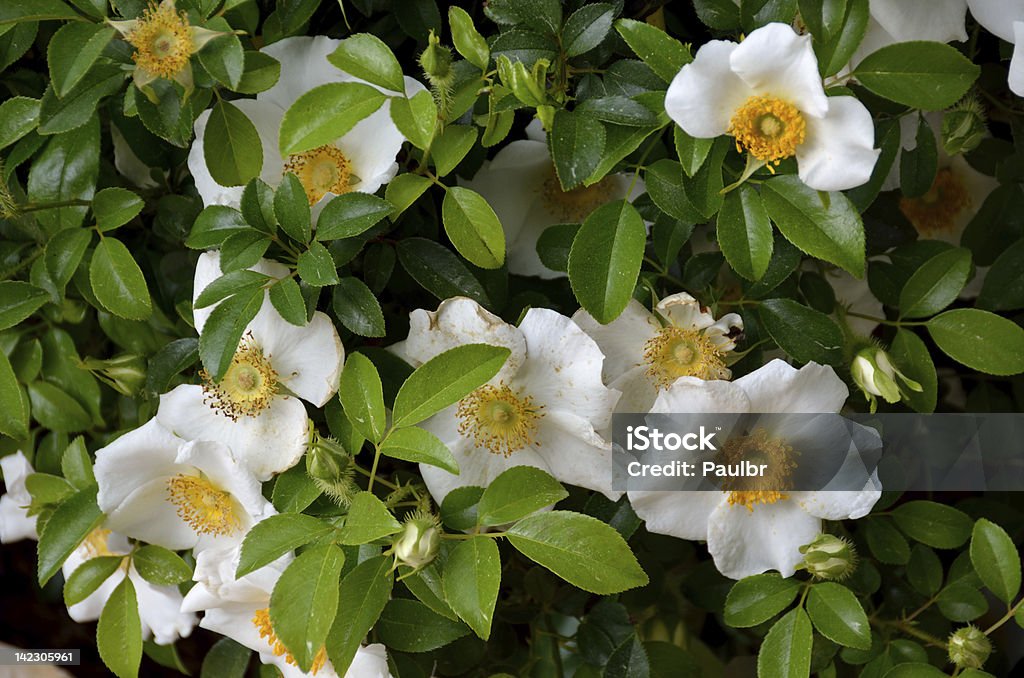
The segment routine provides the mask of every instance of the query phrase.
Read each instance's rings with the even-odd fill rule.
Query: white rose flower
[[[186,442],[174,435],[153,419],[134,431],[125,434],[97,452],[94,472],[99,489],[96,503],[107,517],[106,526],[123,535],[174,550],[195,548],[197,552],[214,545],[239,542],[251,526],[276,512],[271,504],[263,497],[259,480],[236,459],[231,450],[220,443],[202,441]]]
[[[77,622],[83,623],[97,620],[112,593],[127,575],[135,589],[141,622],[143,639],[153,639],[157,644],[164,645],[189,636],[197,621],[195,615],[181,610],[182,596],[176,586],[157,586],[145,580],[132,565],[126,568],[124,564],[86,598],[68,608],[69,616]],[[65,580],[84,563],[91,559],[103,556],[123,556],[131,553],[131,546],[125,537],[104,528],[97,528],[74,550],[62,567]]]
[[[742,43],[714,40],[701,46],[692,62],[684,66],[669,87],[665,102],[666,112],[686,133],[698,138],[713,138],[727,133],[735,138],[737,146],[770,168],[787,158],[796,156],[800,180],[813,189],[828,191],[851,189],[868,181],[879,153],[874,147],[874,126],[869,112],[856,98],[849,96],[826,97],[809,35],[799,36],[789,25],[773,23],[752,31]]]
[[[334,324],[326,314],[317,311],[306,326],[300,327],[287,322],[270,303],[268,291],[261,309],[247,327],[230,366],[222,379],[216,383],[206,376],[203,385],[181,385],[161,397],[157,418],[162,425],[186,440],[216,441],[230,447],[235,456],[261,481],[293,466],[305,451],[308,440],[307,414],[300,398],[318,407],[323,406],[336,392],[344,358],[344,350]],[[194,286],[194,299],[221,274],[219,252],[208,252],[201,255],[197,263]],[[277,278],[287,275],[289,269],[276,262],[262,259],[252,270]],[[193,311],[197,331],[201,333],[214,306]]]
[[[1008,83],[1010,89],[1019,96],[1024,96],[1024,0],[966,0],[972,15],[982,27],[1002,39],[1014,45],[1014,49],[1009,68]]]
[[[705,540],[717,568],[725,576],[736,579],[774,569],[786,577],[791,576],[802,559],[799,547],[811,542],[821,531],[821,520],[855,519],[867,515],[880,496],[877,479],[873,476],[861,491],[721,491],[630,491],[629,496],[633,507],[652,532],[693,540]],[[681,378],[670,389],[659,394],[652,411],[658,413],[836,413],[841,409],[848,395],[848,389],[830,367],[809,363],[798,370],[780,360],[774,360],[763,367],[734,381],[704,381],[690,377]],[[779,441],[768,437],[761,445],[776,445]]]
[[[423,425],[447,445],[459,463],[460,476],[432,466],[420,464],[421,475],[434,498],[439,502],[454,488],[467,485],[485,486],[511,466],[530,465],[546,471],[559,480],[617,497],[611,486],[611,445],[597,432],[607,427],[619,393],[605,387],[600,378],[604,358],[597,344],[568,318],[550,309],[531,308],[518,327],[506,323],[468,298],[455,298],[442,302],[435,313],[420,309],[411,313],[408,339],[391,347],[394,352],[415,367],[447,350],[468,343],[483,343],[510,348],[511,354],[495,378],[456,404],[428,419]]]
[[[652,313],[636,300],[631,300],[622,314],[608,325],[599,324],[587,311],[580,309],[572,319],[596,342],[605,356],[603,378],[610,387],[622,392],[615,412],[648,412],[660,390],[667,388],[680,377],[689,376],[705,379],[729,379],[732,373],[727,366],[730,352],[736,347],[732,334],[743,329],[742,317],[732,312],[717,320],[689,294],[679,293],[660,300]]]
[[[631,201],[646,191],[644,182],[630,173],[610,174],[591,186],[580,186],[567,192],[562,190],[554,168],[540,121],[535,119],[526,129],[527,139],[513,141],[503,148],[490,160],[485,162],[472,180],[459,183],[476,191],[486,198],[501,222],[506,235],[508,268],[511,273],[548,279],[563,277],[567,274],[549,269],[541,262],[536,248],[539,237],[549,226],[566,223],[580,223],[596,208],[609,202],[625,198]]]
[[[184,611],[205,612],[199,626],[228,637],[258,653],[262,663],[276,666],[286,678],[296,678],[314,675],[318,678],[338,678],[323,648],[315,656],[311,673],[304,673],[295,664],[294,659],[278,639],[271,625],[269,614],[270,599],[274,587],[284,570],[291,561],[291,556],[287,555],[238,579],[234,577],[239,563],[240,548],[236,545],[232,547],[208,549],[198,555],[193,579],[198,583],[186,594],[182,607]],[[345,678],[390,678],[385,648],[378,643],[358,648]]]
[[[351,82],[368,83],[338,69],[326,59],[340,44],[339,40],[317,36],[285,38],[260,50],[281,62],[280,78],[273,87],[256,95],[256,99],[241,99],[231,102],[249,117],[259,134],[263,151],[262,180],[272,186],[277,186],[286,172],[292,172],[300,179],[316,215],[325,202],[335,195],[354,191],[374,193],[397,174],[396,158],[405,139],[391,120],[388,101],[333,143],[284,158],[280,154],[278,139],[280,124],[285,113],[299,97],[318,86],[330,83]],[[210,111],[205,111],[195,122],[195,138],[189,154],[188,165],[205,205],[221,204],[238,207],[243,190],[242,186],[225,187],[213,180],[204,157],[203,144]],[[410,96],[425,88],[416,80],[405,77],[406,93]]]
[[[0,461],[6,493],[0,496],[0,543],[11,543],[24,539],[39,540],[36,526],[37,516],[27,516],[27,508],[32,500],[25,484],[25,479],[35,471],[24,454],[20,449],[14,454],[3,456]]]
[[[866,56],[882,48],[899,42],[916,41],[935,41],[945,43],[967,40],[966,23],[967,0],[869,0],[869,17],[864,37],[851,60],[851,64],[857,64]]]

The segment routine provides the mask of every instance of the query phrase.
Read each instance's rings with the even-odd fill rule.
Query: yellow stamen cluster
[[[728,504],[741,505],[752,511],[755,504],[772,504],[788,498],[789,480],[793,470],[797,465],[794,458],[799,454],[785,441],[771,437],[764,428],[756,428],[750,435],[730,437],[723,445],[716,457],[717,463],[736,464],[743,461],[767,465],[764,476],[740,476],[723,479],[722,488],[728,492]]]
[[[189,23],[186,12],[177,10],[172,2],[163,2],[158,5],[152,3],[132,30],[124,37],[137,49],[132,58],[140,68],[157,77],[172,79],[180,73],[188,66],[190,57],[196,50],[193,28]]]
[[[806,135],[806,124],[802,114],[795,106],[777,97],[764,95],[750,97],[733,115],[728,132],[735,139],[737,151],[747,150],[751,155],[767,164],[770,171],[783,160],[794,155],[798,146],[804,142]]]
[[[955,220],[964,210],[970,207],[972,202],[970,194],[961,179],[947,167],[938,171],[932,186],[924,195],[914,198],[901,198],[899,206],[901,211],[922,236],[952,233],[955,227]]]
[[[544,415],[542,406],[534,404],[532,396],[520,397],[507,385],[500,383],[496,385],[484,385],[459,402],[456,415],[460,420],[459,433],[473,438],[477,447],[483,447],[493,453],[509,456],[514,452],[534,444],[539,421]]]
[[[96,528],[89,533],[83,541],[82,545],[90,558],[117,555],[110,551],[108,544],[108,540],[111,534],[111,530],[102,528]]]
[[[284,165],[284,173],[293,173],[299,180],[305,190],[310,206],[314,205],[328,193],[339,195],[349,192],[353,177],[351,162],[337,146],[327,144],[311,150],[289,156]]]
[[[258,631],[261,638],[266,640],[274,656],[283,656],[286,663],[297,667],[297,662],[278,637],[272,627],[268,608],[264,608],[257,610],[251,621]],[[322,647],[315,656],[312,662],[310,673],[315,676],[327,661],[326,649]]]
[[[179,474],[170,478],[167,483],[169,500],[176,508],[178,516],[198,534],[210,534],[216,536],[227,536],[235,533],[242,527],[236,512],[236,505],[232,496],[227,492],[217,487],[209,480],[200,476]]]
[[[591,186],[582,186],[566,191],[562,190],[560,183],[553,169],[541,187],[541,194],[544,206],[563,223],[580,223],[598,207],[609,201],[612,197],[610,192],[614,181],[613,177],[606,177]]]
[[[236,420],[241,416],[256,416],[270,405],[277,391],[278,376],[273,367],[270,359],[255,342],[250,332],[241,341],[223,378],[218,382],[214,382],[208,372],[203,370],[199,373],[203,381],[204,402],[229,418]]]
[[[646,342],[644,349],[644,359],[648,366],[646,372],[659,389],[667,388],[680,377],[691,376],[706,380],[729,378],[730,374],[724,363],[724,352],[718,348],[706,333],[699,330],[670,326],[659,330],[657,334]]]

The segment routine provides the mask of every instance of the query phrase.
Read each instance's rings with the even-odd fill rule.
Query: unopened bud
[[[988,133],[984,109],[978,100],[973,97],[966,98],[944,114],[941,127],[941,138],[944,149],[951,156],[969,152],[977,147]]]
[[[437,518],[431,514],[424,512],[418,511],[405,521],[402,531],[396,536],[393,542],[393,551],[398,563],[418,570],[431,562],[436,556],[439,549],[441,537],[441,531]]]
[[[959,629],[950,635],[947,644],[948,655],[951,662],[961,669],[980,669],[988,658],[992,649],[991,641],[981,630],[974,626],[967,626]]]
[[[451,86],[454,75],[452,68],[452,54],[450,49],[441,45],[439,37],[431,29],[427,48],[420,54],[419,63],[430,83],[435,86],[447,88]]]
[[[798,549],[804,556],[803,564],[808,573],[818,579],[829,580],[843,580],[853,573],[857,566],[857,557],[856,552],[852,544],[846,540],[830,534],[821,534],[808,544],[802,546]]]
[[[336,503],[340,505],[347,505],[356,491],[352,478],[354,472],[349,455],[341,444],[330,438],[322,437],[314,431],[312,435],[306,458],[306,468],[308,476],[320,490]]]
[[[98,378],[123,395],[131,397],[139,392],[145,383],[147,375],[146,361],[143,357],[133,354],[122,354],[106,360],[87,358],[81,362],[81,367],[90,371]]]
[[[920,384],[910,379],[894,366],[888,354],[878,346],[870,346],[857,353],[851,365],[851,375],[871,404],[872,412],[875,407],[875,398],[880,397],[890,403],[899,402],[902,397],[901,388],[919,393],[922,389]]]

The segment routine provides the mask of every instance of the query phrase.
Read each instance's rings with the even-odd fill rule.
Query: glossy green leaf
[[[288,649],[300,670],[309,671],[314,658],[324,645],[338,608],[340,577],[345,558],[341,548],[332,544],[324,544],[306,549],[288,565],[275,585],[270,600],[270,618],[274,632]]]
[[[851,590],[842,584],[831,582],[820,582],[812,586],[806,602],[806,609],[811,621],[818,632],[838,644],[867,651],[872,646],[870,624],[861,604]]]
[[[61,97],[68,93],[91,68],[115,34],[115,30],[111,27],[100,24],[74,22],[66,24],[59,29],[50,40],[47,50],[47,57],[52,84],[57,95]]]
[[[208,119],[203,144],[203,152],[206,166],[214,180],[222,186],[240,186],[259,176],[263,166],[263,147],[257,129],[248,116],[233,104],[220,100],[213,108]]]
[[[138,676],[142,655],[142,628],[135,588],[130,577],[124,577],[121,582],[114,590],[105,604],[98,621],[96,638],[100,656],[106,666],[119,678],[134,678]]]
[[[180,584],[191,579],[193,573],[192,569],[182,558],[172,551],[158,545],[146,544],[132,554],[132,563],[142,577],[151,583],[160,586],[171,586]]]
[[[128,249],[121,241],[111,237],[106,237],[101,239],[93,254],[89,270],[89,277],[93,292],[105,309],[121,317],[133,320],[146,320],[152,313],[152,304],[144,275]]]
[[[279,145],[283,157],[306,151],[334,142],[345,135],[359,122],[380,108],[385,100],[385,95],[369,85],[355,82],[338,82],[318,86],[298,98],[286,112],[281,122]]]
[[[500,525],[516,521],[564,499],[568,494],[559,482],[546,472],[530,466],[516,466],[501,472],[488,486],[480,499],[478,511],[478,522],[482,525]]]
[[[843,336],[841,331],[834,321],[826,315],[802,305],[790,299],[770,299],[763,302],[760,307],[760,315],[765,328],[773,340],[787,353],[799,362],[817,362],[827,364],[836,364],[842,360]]]
[[[915,270],[900,292],[900,303],[901,317],[914,318],[934,315],[955,301],[965,285],[972,270],[970,251],[964,248],[955,248],[937,254]]]
[[[498,548],[494,540],[485,536],[461,541],[450,553],[444,567],[443,588],[446,600],[456,614],[471,627],[478,637],[484,640],[489,639],[501,577],[501,564]]]
[[[94,195],[92,207],[97,226],[102,231],[109,231],[127,223],[141,212],[145,203],[134,193],[128,190],[120,188],[105,188]]]
[[[692,59],[687,49],[677,40],[667,35],[663,30],[644,22],[624,18],[615,21],[615,28],[635,53],[665,82],[670,83],[685,64],[689,63]]]
[[[927,328],[930,335],[941,350],[966,366],[984,373],[996,375],[1013,375],[1024,371],[1024,329],[1010,320],[988,312],[975,309],[954,309],[936,316],[927,322]]]
[[[460,254],[472,263],[482,268],[493,269],[501,266],[505,259],[505,233],[497,216],[484,198],[473,190],[461,187],[450,187],[445,195],[442,206],[442,219],[445,231]]]
[[[321,241],[353,237],[363,233],[389,215],[396,207],[390,202],[365,193],[351,192],[332,198],[325,206],[317,220],[315,237]]]
[[[988,519],[979,518],[973,527],[970,545],[970,558],[975,570],[987,588],[1008,605],[1012,603],[1020,591],[1021,583],[1021,557],[1014,542],[1003,528]]]
[[[458,463],[446,445],[433,434],[424,429],[416,427],[408,427],[395,430],[387,437],[381,446],[381,454],[386,456],[411,462],[431,465],[445,470],[457,476],[460,471]]]
[[[351,423],[366,439],[375,444],[380,442],[384,435],[386,424],[386,415],[380,378],[376,368],[370,360],[360,353],[353,353],[348,358],[341,376],[338,393],[346,415]]]
[[[799,607],[790,611],[772,626],[765,637],[758,654],[757,667],[758,678],[806,678],[810,672],[812,643],[813,637],[811,623],[806,612]]]
[[[773,230],[759,193],[750,186],[744,185],[728,193],[717,218],[717,231],[719,245],[725,258],[738,274],[750,280],[759,280],[764,276],[770,262],[773,249]]]
[[[392,515],[383,502],[370,492],[365,491],[357,493],[350,503],[348,515],[343,526],[338,530],[337,539],[338,543],[349,545],[356,545],[368,543],[396,533],[401,530],[401,525]]]
[[[965,94],[978,76],[981,69],[950,45],[928,41],[910,41],[888,45],[868,55],[857,66],[853,74],[865,87],[878,95],[908,106],[924,110],[938,110],[951,106]]]
[[[900,529],[910,537],[934,548],[947,549],[956,548],[966,542],[970,536],[972,527],[971,519],[964,513],[950,506],[930,501],[910,501],[893,509],[893,518]]]
[[[355,566],[341,581],[338,597],[338,610],[328,636],[327,651],[334,669],[340,675],[345,675],[361,644],[369,631],[376,623],[389,598],[393,583],[393,559],[385,556],[376,556],[362,562]]]
[[[725,622],[733,627],[740,628],[755,626],[769,620],[786,608],[794,601],[801,588],[795,580],[781,578],[777,573],[765,573],[744,578],[734,584],[730,590],[725,603]]]
[[[394,92],[405,93],[405,87],[402,69],[390,48],[376,36],[368,33],[359,33],[342,40],[336,50],[326,58],[336,67],[351,75]]]
[[[102,522],[104,517],[96,503],[96,486],[79,491],[61,503],[42,529],[38,545],[38,557],[37,568],[38,580],[41,586],[51,579],[60,569],[62,565],[83,540]]]
[[[236,577],[240,578],[273,562],[282,556],[304,545],[317,540],[331,533],[333,528],[318,518],[296,513],[281,513],[256,523],[246,535],[241,548]]]

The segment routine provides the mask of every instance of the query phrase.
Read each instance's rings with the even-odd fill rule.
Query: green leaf
[[[100,24],[72,22],[64,25],[50,39],[47,50],[47,57],[51,79],[56,95],[63,98],[92,67],[114,35],[115,30],[111,27]]]
[[[980,67],[974,64],[953,47],[939,42],[923,41],[910,41],[889,45],[870,54],[859,63],[853,74],[863,86],[878,95],[908,106],[924,110],[939,110],[953,105],[967,92],[980,73]]]
[[[230,207],[219,205],[212,205],[205,208],[196,219],[185,244],[192,249],[206,249],[221,246],[226,239],[233,235],[252,230],[239,211]]]
[[[298,283],[293,278],[283,278],[271,287],[269,297],[273,306],[287,322],[297,326],[305,326],[308,322],[307,309]]]
[[[818,60],[820,73],[824,76],[834,75],[849,63],[864,37],[870,16],[868,0],[849,0],[838,4],[804,0],[799,3],[801,15],[809,25],[813,23],[830,24],[818,29],[811,28],[814,38],[813,44]],[[836,10],[845,4],[845,15],[841,15]]]
[[[317,499],[321,496],[322,492],[307,473],[305,464],[298,464],[275,477],[271,500],[275,508],[282,513],[303,511]]]
[[[237,91],[246,67],[246,55],[239,37],[232,32],[230,24],[221,17],[217,17],[207,23],[205,28],[223,32],[198,52],[200,63],[217,82],[232,90]]]
[[[568,272],[572,290],[582,306],[602,324],[607,324],[620,315],[632,297],[642,262],[646,239],[646,229],[639,213],[626,200],[619,200],[599,207],[587,217],[574,239],[569,258]]]
[[[27,189],[29,199],[39,203],[90,200],[94,194],[99,171],[100,131],[98,117],[94,115],[86,125],[78,129],[52,136],[42,151],[35,159],[30,168]],[[69,206],[38,211],[35,215],[40,224],[50,232],[81,225],[88,208],[84,206]]]
[[[703,165],[714,143],[714,139],[708,138],[696,138],[689,135],[679,127],[674,126],[674,144],[682,169],[688,177],[693,177]]]
[[[405,84],[401,66],[389,47],[377,37],[368,33],[359,33],[342,40],[336,50],[327,57],[328,61],[340,70],[371,83],[392,91],[405,94]]]
[[[135,589],[130,577],[124,577],[111,594],[100,615],[97,627],[97,645],[100,656],[106,666],[119,678],[137,678],[142,655],[142,629]]]
[[[568,261],[572,243],[580,228],[579,224],[557,224],[544,229],[537,241],[536,249],[542,264],[551,270],[565,272],[568,267]]]
[[[375,445],[383,439],[386,426],[386,416],[381,381],[376,368],[370,360],[360,353],[354,353],[349,356],[341,375],[338,393],[346,415],[353,426],[367,439]]]
[[[53,283],[62,291],[71,280],[78,268],[91,241],[93,235],[91,231],[77,227],[62,230],[53,235],[47,243],[44,258],[46,269]]]
[[[686,63],[693,60],[687,49],[677,40],[667,35],[663,30],[644,22],[624,18],[615,21],[615,28],[635,53],[666,83],[670,83]]]
[[[385,323],[382,310],[376,297],[370,289],[359,279],[352,277],[341,278],[333,291],[333,307],[336,315],[343,325],[355,334],[367,337],[384,337],[386,332]]]
[[[386,98],[384,94],[370,85],[354,82],[327,83],[316,87],[299,97],[285,113],[280,127],[279,144],[282,157],[310,150],[326,144],[333,143],[347,133],[359,122],[380,108]]]
[[[247,269],[239,269],[222,275],[209,284],[199,295],[193,303],[193,308],[198,309],[209,307],[230,296],[262,287],[272,279],[270,276]]]
[[[270,238],[253,230],[236,234],[227,238],[221,246],[220,266],[223,271],[227,272],[256,266],[271,244]]]
[[[260,568],[273,562],[282,556],[304,545],[318,540],[332,533],[334,528],[317,518],[297,513],[281,513],[256,523],[246,535],[241,548],[236,577],[240,578]]]
[[[441,244],[425,238],[407,238],[400,241],[396,248],[398,259],[402,266],[416,282],[440,300],[458,296],[466,296],[485,306],[490,306],[490,301],[484,288],[462,260]]]
[[[485,13],[490,19],[499,24],[506,25],[524,24],[541,33],[557,34],[562,22],[562,14],[559,0],[491,0],[485,7]]]
[[[388,183],[385,189],[385,200],[393,205],[391,217],[396,218],[415,202],[433,184],[428,178],[410,173],[405,173],[397,176]]]
[[[863,650],[871,649],[871,637],[870,624],[861,604],[851,590],[845,586],[832,582],[822,582],[812,585],[806,604],[806,610],[814,626],[822,635],[838,644]]]
[[[765,573],[743,578],[732,586],[726,599],[724,611],[726,624],[738,628],[752,627],[767,621],[772,618],[792,603],[800,589],[799,583],[791,579],[782,578],[776,573]]]
[[[32,417],[46,428],[60,431],[73,432],[87,430],[92,424],[92,419],[80,403],[60,387],[45,381],[38,381],[28,385],[28,392],[31,405]]]
[[[275,193],[274,200],[274,212],[279,224],[288,236],[300,243],[308,243],[312,236],[311,213],[308,197],[299,179],[290,172],[285,174]]]
[[[946,678],[947,674],[934,666],[923,662],[906,662],[897,664],[884,673],[884,678]],[[958,675],[967,678],[969,672],[963,672]]]
[[[448,9],[448,16],[453,44],[458,53],[471,63],[482,71],[486,71],[489,63],[490,51],[486,41],[475,27],[472,19],[468,13],[461,8],[453,6]]]
[[[458,463],[446,445],[432,433],[416,426],[398,429],[389,434],[381,446],[381,454],[390,457],[416,463],[423,463],[441,468],[457,476],[460,471]]]
[[[881,518],[869,518],[865,524],[865,537],[871,552],[880,562],[887,564],[904,565],[910,560],[910,549],[906,539],[889,521]]]
[[[112,65],[100,64],[89,71],[73,89],[65,94],[63,98],[58,98],[51,87],[46,90],[40,102],[40,124],[38,130],[41,134],[55,134],[77,130],[88,122],[94,115],[100,100],[118,91],[123,85],[124,73]]]
[[[998,257],[992,265],[984,279],[977,303],[979,307],[993,311],[1019,310],[1024,307],[1024,238],[1007,247]]]
[[[496,375],[510,354],[509,349],[485,344],[466,344],[441,353],[417,368],[403,384],[396,397],[393,410],[393,426],[398,428],[415,424],[457,402]]]
[[[611,28],[616,8],[607,3],[594,3],[581,7],[570,15],[562,29],[562,43],[566,54],[571,57],[583,54],[595,48],[603,42]]]
[[[445,525],[454,530],[468,531],[477,525],[478,505],[484,489],[477,486],[459,486],[449,492],[441,503],[440,512],[442,521]]]
[[[337,284],[339,280],[334,260],[327,248],[321,242],[313,241],[308,243],[308,249],[300,254],[297,260],[297,270],[304,283],[314,287],[323,287]]]
[[[838,192],[831,192],[823,195],[809,188],[795,175],[771,178],[763,184],[762,196],[766,208],[771,219],[787,239],[807,254],[837,265],[859,278],[865,275],[865,245],[863,225],[859,213],[846,196]]]
[[[562,190],[567,191],[576,188],[593,173],[600,161],[604,150],[605,134],[604,126],[593,118],[577,113],[561,110],[555,113],[551,133],[548,137],[555,168]]]
[[[758,653],[757,672],[759,678],[805,678],[810,674],[811,656],[813,636],[811,623],[805,611],[799,607],[792,610],[775,623],[768,632]]]
[[[127,248],[122,242],[114,238],[107,237],[101,239],[94,252],[90,264],[89,277],[93,292],[104,308],[118,316],[133,320],[146,320],[152,313],[152,303],[143,273]]]
[[[934,412],[936,406],[938,384],[936,370],[927,346],[915,333],[907,329],[899,328],[890,346],[889,353],[896,367],[902,371],[907,377],[921,385],[922,392],[909,391],[903,394],[903,398],[909,406],[917,412],[926,413]]]
[[[910,537],[934,548],[947,549],[956,548],[965,543],[970,536],[972,527],[971,519],[964,513],[950,506],[929,501],[910,501],[893,509],[893,517],[898,527]]]
[[[450,553],[444,568],[443,587],[445,597],[454,612],[473,629],[477,636],[484,640],[489,638],[501,577],[501,564],[498,548],[494,540],[484,536],[461,541]]]
[[[39,538],[37,570],[40,586],[45,585],[60,568],[70,555],[92,530],[100,525],[104,517],[96,504],[96,487],[92,486],[77,492],[58,506],[43,528]]]
[[[717,227],[718,241],[725,258],[737,273],[747,279],[756,281],[763,277],[768,268],[773,250],[773,230],[760,195],[756,190],[747,185],[743,185],[726,195],[723,205],[717,217]]]
[[[64,603],[69,607],[84,600],[119,569],[124,559],[124,556],[100,556],[87,560],[77,567],[67,579],[64,586],[63,593]]]
[[[332,543],[311,547],[300,554],[285,570],[275,585],[270,600],[270,619],[275,633],[288,650],[301,670],[308,672],[315,656],[324,645],[338,608],[339,582],[345,558],[341,549]]]
[[[559,482],[546,472],[530,466],[515,466],[504,471],[494,479],[484,492],[480,499],[478,511],[478,521],[480,525],[500,525],[516,521],[566,498],[568,494]]]
[[[445,230],[457,250],[468,260],[479,267],[488,269],[499,268],[505,261],[505,235],[501,224],[493,210],[483,197],[471,189],[460,187],[450,187],[445,194],[442,205],[442,218]]]
[[[911,552],[910,559],[907,566],[907,582],[919,593],[925,596],[931,596],[938,592],[942,585],[943,575],[943,568],[940,560],[933,550],[921,544],[915,544]]]
[[[31,315],[49,299],[47,293],[43,290],[25,282],[6,280],[8,281],[0,281],[0,329],[7,329],[20,323]]]
[[[458,616],[453,612],[450,606],[445,600],[442,577],[435,561],[415,570],[407,566],[400,566],[401,580],[415,597],[435,612],[453,621],[458,620]]]
[[[227,637],[222,637],[209,650],[203,660],[200,674],[200,678],[244,678],[251,656],[252,651],[248,648]]]
[[[1015,323],[995,314],[975,309],[953,309],[934,317],[927,322],[927,328],[932,338],[941,350],[959,362],[971,368],[988,374],[1010,376],[1024,371],[1024,329]]]
[[[392,575],[393,559],[385,556],[377,556],[359,563],[341,581],[338,597],[338,610],[327,638],[327,652],[334,670],[341,676],[345,675],[363,640],[377,621],[389,598],[393,583]]]
[[[575,111],[608,123],[633,127],[657,127],[660,121],[657,113],[649,108],[639,101],[622,95],[610,95],[585,100],[576,107]]]
[[[280,62],[268,55],[258,51],[246,50],[243,56],[243,73],[239,81],[233,89],[237,92],[245,94],[255,94],[270,89],[279,81],[281,69]]]
[[[1021,586],[1021,557],[1013,541],[1003,528],[991,521],[981,517],[974,525],[970,545],[970,558],[975,570],[982,581],[995,595],[1009,605],[1017,595]]]
[[[462,623],[448,619],[436,613],[417,600],[395,598],[387,603],[376,627],[380,640],[388,647],[401,652],[427,652],[444,646],[470,633],[470,629]]]
[[[438,176],[445,176],[452,172],[465,157],[473,147],[478,137],[478,130],[473,126],[456,124],[447,126],[442,133],[434,142],[431,148],[436,171]]]
[[[914,318],[934,315],[956,300],[971,274],[971,252],[964,248],[954,248],[937,254],[915,270],[901,290],[899,307],[903,318]]]
[[[0,149],[6,148],[28,134],[37,127],[39,120],[40,100],[20,96],[7,99],[0,106]]]
[[[226,101],[218,101],[211,111],[204,134],[203,149],[204,159],[213,179],[222,186],[242,186],[254,178],[259,176],[263,165],[262,143],[255,125],[239,108]]]
[[[327,203],[318,218],[316,228],[316,239],[322,241],[353,237],[363,233],[390,214],[396,207],[390,202],[366,193],[352,192],[334,197]]]
[[[438,115],[437,109],[433,97],[429,91],[421,91],[409,98],[395,98],[390,101],[390,115],[395,125],[406,139],[416,147],[424,150],[429,147],[433,137]]]
[[[254,318],[264,302],[265,296],[262,288],[245,293],[237,294],[223,301],[211,313],[205,324],[199,340],[199,352],[203,365],[214,381],[219,381],[228,368],[247,325]]]
[[[5,0],[0,9],[0,25],[9,23],[35,21],[55,19],[66,19],[77,20],[81,17],[67,5],[59,0]]]
[[[0,351],[0,432],[17,440],[22,440],[28,437],[29,414],[26,400],[9,360],[4,352]]]
[[[902,149],[900,156],[900,178],[902,194],[906,197],[913,198],[922,196],[930,190],[936,177],[938,159],[935,135],[924,117],[920,115],[916,136],[916,145],[914,149]]]
[[[799,362],[818,362],[826,364],[838,364],[842,359],[843,337],[842,332],[833,320],[826,315],[802,305],[790,299],[771,299],[763,301],[759,309],[762,321],[769,335],[783,350]]]
[[[568,511],[549,511],[529,516],[512,526],[507,533],[510,543],[526,556],[577,587],[601,595],[608,595],[648,584],[648,578],[637,562],[625,541],[615,529],[592,517]],[[595,553],[601,554],[600,560],[594,558]]]
[[[393,516],[382,501],[370,492],[362,491],[355,495],[350,504],[349,510],[345,523],[338,531],[336,539],[338,543],[346,545],[362,545],[383,538],[396,533],[402,529],[401,525]]]
[[[648,676],[650,671],[649,661],[644,647],[637,636],[633,634],[617,647],[609,657],[604,674],[604,678],[631,678],[635,676]]]
[[[161,586],[170,586],[180,584],[191,579],[193,573],[191,567],[177,554],[163,547],[155,545],[144,545],[132,554],[132,563],[142,577],[151,583]]]
[[[122,188],[105,188],[94,195],[92,207],[97,226],[102,231],[108,231],[116,228],[128,222],[140,213],[144,206],[144,202],[135,193]]]
[[[939,593],[936,600],[941,614],[952,622],[968,622],[980,617],[988,611],[989,606],[985,595],[975,586],[967,583],[957,582],[946,586]]]

